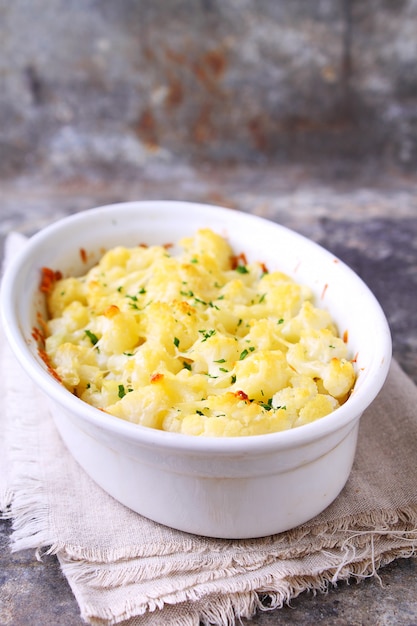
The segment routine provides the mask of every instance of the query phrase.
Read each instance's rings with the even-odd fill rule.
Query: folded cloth
[[[12,550],[35,549],[40,559],[42,552],[55,553],[79,605],[82,618],[90,624],[115,624],[126,620],[130,626],[197,626],[200,622],[231,626],[242,617],[250,617],[258,610],[280,607],[305,590],[325,590],[330,584],[353,577],[378,576],[378,568],[396,558],[415,556],[417,552],[417,469],[415,463],[417,444],[417,388],[394,361],[383,390],[362,417],[355,463],[347,484],[335,502],[313,520],[288,532],[253,540],[223,540],[194,536],[155,523],[129,510],[100,489],[71,457],[56,431],[48,402],[21,370],[0,330],[0,395],[3,405],[0,414],[0,507],[4,516],[13,519]],[[14,238],[5,251],[23,242]]]

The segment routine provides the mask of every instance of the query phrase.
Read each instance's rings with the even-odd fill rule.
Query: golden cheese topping
[[[346,400],[354,384],[355,375],[346,344],[339,336],[329,313],[313,304],[311,290],[278,271],[269,272],[261,262],[247,263],[244,253],[236,255],[225,238],[208,229],[200,229],[194,236],[180,240],[181,253],[173,255],[163,246],[116,247],[105,254],[98,264],[81,277],[58,278],[46,295],[49,314],[45,350],[49,363],[65,386],[84,401],[117,417],[152,428],[198,436],[244,436],[270,433],[304,425],[330,413]]]

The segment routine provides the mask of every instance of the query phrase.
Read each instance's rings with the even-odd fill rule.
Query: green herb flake
[[[280,318],[277,323],[279,325],[283,323],[284,323],[284,319],[282,318]]]
[[[234,384],[236,381],[236,376],[234,373],[231,377],[231,384]]]
[[[273,409],[272,404],[272,398],[269,398],[267,402],[263,403],[259,403],[261,407],[268,411]]]
[[[188,370],[191,371],[192,367],[191,369],[191,364],[185,361],[181,362],[183,363],[183,367]]]
[[[176,347],[178,348],[179,346],[180,340],[176,337],[175,336],[173,342]]]
[[[85,330],[85,333],[86,335],[90,340],[93,345],[96,345],[98,341],[98,337],[93,333],[89,330]]]
[[[212,329],[208,330],[198,330],[198,331],[203,337],[202,342],[204,342],[211,337],[216,333],[216,331],[215,329]]]
[[[220,366],[219,371],[226,373],[227,373],[230,371],[225,368],[221,367]]]
[[[119,384],[121,385],[118,385],[118,396],[121,400],[126,394],[126,392],[123,384]]]
[[[221,359],[216,360],[213,362],[218,363],[224,363],[227,361],[223,358]]]
[[[250,352],[246,349],[244,349],[241,353],[239,357],[239,360],[243,360],[249,353]]]
[[[238,265],[236,268],[236,272],[240,273],[241,274],[248,274],[249,272],[249,271],[245,265]]]

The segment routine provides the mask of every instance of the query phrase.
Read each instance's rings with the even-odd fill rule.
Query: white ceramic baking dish
[[[354,458],[360,417],[381,389],[387,374],[391,357],[390,331],[382,309],[364,282],[339,259],[313,242],[275,223],[231,209],[183,202],[152,201],[116,204],[82,212],[54,223],[31,238],[20,255],[11,263],[3,279],[1,301],[4,326],[13,350],[24,369],[51,401],[51,411],[57,427],[70,452],[90,476],[113,497],[137,512],[165,525],[188,532],[221,538],[243,538],[263,536],[287,530],[307,521],[325,509],[338,495],[348,479]],[[355,360],[357,379],[353,392],[347,402],[331,414],[313,423],[280,433],[236,438],[202,438],[159,431],[130,423],[93,408],[71,394],[50,375],[38,353],[38,346],[32,335],[40,314],[45,315],[43,296],[39,290],[40,270],[44,266],[59,270],[65,275],[86,273],[85,250],[90,266],[99,259],[105,249],[118,245],[169,243],[194,233],[200,227],[209,227],[227,237],[236,252],[244,252],[249,260],[263,261],[270,270],[279,269],[312,288],[318,305],[328,308],[341,333],[347,335],[350,353]]]

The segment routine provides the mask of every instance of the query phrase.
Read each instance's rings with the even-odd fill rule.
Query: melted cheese
[[[127,248],[119,246],[107,252],[96,266],[83,276],[58,279],[46,298],[50,315],[46,351],[53,367],[65,386],[84,401],[117,417],[149,427],[200,436],[242,436],[270,433],[302,425],[328,414],[345,401],[355,381],[355,373],[345,344],[339,336],[328,312],[313,305],[311,290],[278,271],[268,273],[262,263],[247,263],[244,255],[236,256],[226,240],[209,229],[201,229],[194,236],[180,241],[182,252],[174,257],[162,246]]]

